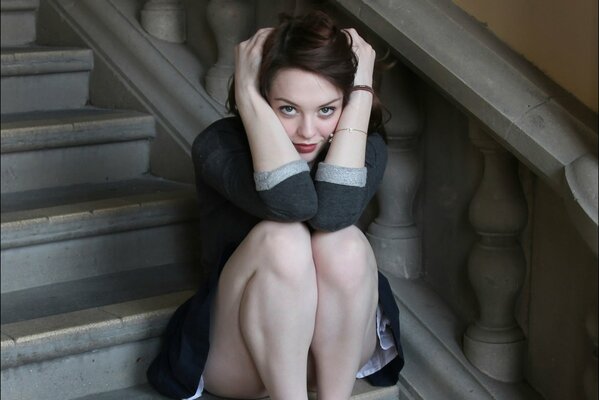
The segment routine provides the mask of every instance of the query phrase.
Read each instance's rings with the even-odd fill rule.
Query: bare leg
[[[315,330],[311,348],[311,353],[315,368],[318,400],[346,400],[350,398],[358,369],[371,357],[376,345],[376,307],[378,300],[378,290],[376,262],[370,245],[360,230],[353,226],[333,233],[317,232],[312,237],[313,255],[317,272],[318,302]]]
[[[225,397],[244,398],[255,398],[270,395],[273,400],[307,399],[306,383],[307,377],[307,357],[314,330],[317,296],[315,269],[312,257],[309,230],[301,223],[287,224],[264,221],[254,228],[227,262],[220,278],[211,333],[211,345],[204,373],[206,388],[209,392]]]

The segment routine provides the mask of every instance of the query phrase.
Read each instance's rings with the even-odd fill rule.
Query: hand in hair
[[[249,94],[259,93],[258,77],[262,58],[262,53],[264,42],[274,28],[264,28],[257,31],[252,37],[236,46],[235,71],[235,96],[238,103],[243,102]]]
[[[358,65],[354,80],[354,85],[363,85],[372,86],[373,78],[374,65],[376,57],[376,53],[372,46],[361,37],[354,28],[344,29],[344,31],[347,35],[352,45],[352,49],[358,60]]]

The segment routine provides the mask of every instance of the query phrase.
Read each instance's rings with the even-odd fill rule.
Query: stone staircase
[[[198,269],[195,239],[196,200],[193,186],[153,177],[149,172],[150,142],[155,134],[153,117],[136,111],[100,109],[89,103],[89,77],[93,67],[93,53],[90,49],[45,47],[35,45],[36,12],[40,0],[2,0],[1,101],[1,364],[1,398],[6,399],[163,399],[146,384],[145,371],[158,349],[161,334],[173,310],[191,295],[204,276]],[[353,400],[398,399],[398,388],[375,389],[358,380]]]
[[[37,1],[2,1],[1,100],[1,200],[2,204],[1,227],[1,343],[2,359],[1,393],[2,399],[71,399],[145,384],[145,367],[156,353],[161,333],[173,309],[191,295],[202,277],[194,262],[194,224],[196,203],[193,187],[151,176],[149,172],[150,143],[155,133],[153,117],[135,111],[99,109],[89,103],[89,77],[93,67],[93,55],[90,49],[42,47],[35,44]]]

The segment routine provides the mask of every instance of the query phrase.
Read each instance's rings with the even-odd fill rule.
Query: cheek
[[[336,116],[336,117],[322,121],[319,131],[320,135],[326,138],[328,138],[329,134],[333,133],[337,126],[339,120],[339,116]]]
[[[296,127],[294,121],[290,119],[280,118],[279,119],[286,133],[290,138],[293,137],[293,136],[296,131]]]

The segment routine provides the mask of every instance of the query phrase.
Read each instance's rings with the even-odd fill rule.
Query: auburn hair
[[[295,17],[284,14],[280,15],[280,23],[269,35],[264,42],[262,59],[259,71],[259,89],[262,96],[266,99],[276,75],[280,70],[288,68],[295,68],[314,73],[321,76],[343,92],[343,105],[345,106],[354,85],[354,78],[358,64],[358,60],[352,49],[351,37],[341,30],[327,14],[321,11],[313,11],[303,16]],[[369,131],[382,129],[382,108],[378,97],[374,95],[369,124]],[[239,116],[235,99],[235,87],[232,79],[229,89],[227,104],[228,111]]]

